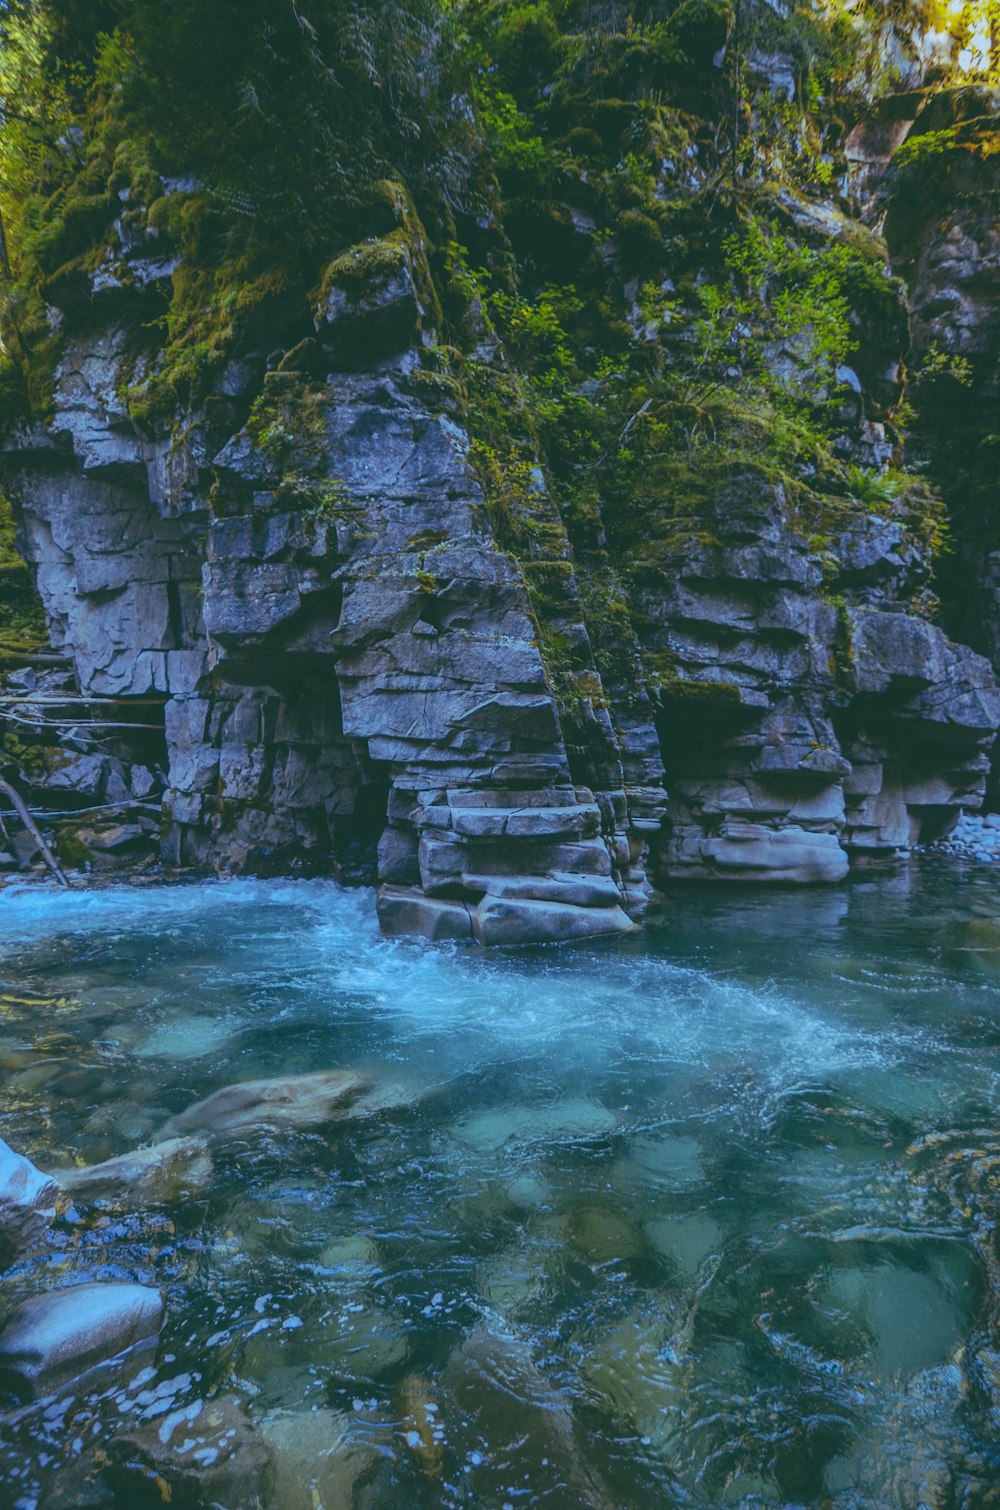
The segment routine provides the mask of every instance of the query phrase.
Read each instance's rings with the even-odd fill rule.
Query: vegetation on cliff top
[[[873,5],[793,5],[784,17],[762,0],[639,0],[596,7],[581,0],[356,3],[352,0],[182,0],[166,9],[155,0],[8,0],[0,10],[0,402],[5,420],[47,412],[64,311],[79,307],[98,271],[132,277],[122,245],[142,243],[169,272],[145,286],[119,394],[139,429],[154,434],[221,410],[231,426],[246,417],[225,393],[227,365],[249,347],[286,349],[308,333],[310,305],[341,268],[358,280],[377,254],[406,259],[416,225],[438,343],[426,350],[424,384],[465,418],[497,538],[522,561],[542,620],[572,578],[564,558],[566,525],[575,557],[599,583],[663,566],[685,537],[712,538],[705,511],[717,478],[752,460],[787,500],[789,525],[826,542],[851,509],[880,507],[909,521],[922,544],[941,542],[940,509],[925,489],[901,483],[874,501],[850,438],[861,336],[902,348],[903,300],[879,242],[846,214],[844,130],[868,98],[916,78],[919,39],[951,36],[952,69],[991,74],[992,13],[980,3],[891,12]],[[902,473],[902,388],[874,374],[867,400]],[[543,507],[531,469],[544,461],[554,497]]]

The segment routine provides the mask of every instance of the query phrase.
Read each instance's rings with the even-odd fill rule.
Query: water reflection
[[[999,1494],[1000,1351],[995,1331],[1000,904],[986,868],[927,861],[904,874],[817,893],[677,894],[645,935],[591,948],[492,955],[379,940],[370,896],[318,883],[233,883],[70,896],[5,892],[0,907],[0,1134],[48,1169],[110,1160],[163,1136],[170,1119],[232,1082],[344,1068],[385,1089],[382,1111],[328,1124],[215,1129],[198,1181],[76,1197],[47,1254],[24,1262],[0,1283],[3,1304],[53,1285],[120,1276],[166,1287],[169,1321],[155,1360],[132,1378],[114,1378],[8,1414],[0,1425],[0,1477],[17,1505],[120,1505],[217,1503],[297,1507],[766,1505],[979,1506]]]

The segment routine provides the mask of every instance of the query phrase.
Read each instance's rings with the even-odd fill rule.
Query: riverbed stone
[[[272,1461],[274,1510],[339,1510],[352,1504],[354,1487],[375,1461],[376,1454],[370,1439],[370,1428],[365,1427],[365,1437],[351,1435],[356,1418],[342,1412],[322,1408],[310,1410],[280,1410],[264,1418],[260,1428],[262,1440],[270,1451]]]
[[[406,1099],[406,1092],[398,1086],[378,1086],[368,1074],[352,1070],[334,1070],[241,1082],[223,1088],[170,1119],[163,1129],[165,1140],[201,1133],[216,1135],[245,1134],[263,1127],[310,1128],[351,1117],[357,1117],[388,1108]]]
[[[58,1187],[52,1178],[38,1170],[28,1159],[18,1154],[0,1139],[0,1268],[8,1263],[19,1253],[34,1246],[46,1232],[54,1219]]]
[[[158,1503],[180,1505],[195,1510],[273,1510],[274,1470],[271,1453],[263,1436],[238,1397],[226,1394],[208,1400],[194,1399],[150,1420],[121,1423],[109,1447],[112,1466],[107,1473],[115,1487],[135,1497],[134,1504],[145,1504],[150,1484],[154,1485]]]
[[[152,1344],[158,1336],[164,1313],[163,1298],[158,1290],[135,1284],[113,1282],[84,1284],[54,1291],[21,1303],[0,1332],[0,1377],[27,1395],[39,1393],[142,1346]]]
[[[58,1183],[75,1199],[85,1201],[93,1200],[131,1208],[142,1206],[170,1204],[196,1196],[209,1186],[213,1173],[213,1164],[207,1141],[196,1137],[177,1137],[130,1152],[98,1164],[57,1172]]]
[[[580,1097],[547,1104],[522,1104],[504,1105],[466,1115],[454,1126],[455,1137],[483,1153],[495,1153],[506,1146],[540,1142],[550,1144],[607,1136],[617,1127],[617,1120],[613,1112],[599,1103]]]

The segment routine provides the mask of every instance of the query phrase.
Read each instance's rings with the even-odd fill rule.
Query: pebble
[[[962,812],[953,830],[944,838],[932,844],[922,847],[924,853],[943,854],[980,863],[1000,863],[1000,814],[991,813],[986,816]]]

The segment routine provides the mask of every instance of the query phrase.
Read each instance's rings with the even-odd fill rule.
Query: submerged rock
[[[351,1417],[330,1409],[277,1411],[261,1423],[261,1434],[273,1457],[273,1510],[316,1510],[317,1506],[337,1510],[352,1504],[354,1487],[376,1460],[376,1453],[369,1441],[353,1441],[350,1433]]]
[[[276,1503],[272,1493],[274,1479],[270,1451],[240,1402],[233,1397],[223,1396],[207,1401],[197,1400],[154,1419],[119,1430],[110,1449],[112,1465],[107,1474],[114,1485],[136,1496],[122,1503],[147,1504],[150,1485],[155,1484],[155,1503],[182,1505],[193,1510],[224,1506],[240,1510],[270,1510]]]
[[[616,1116],[602,1104],[579,1097],[550,1104],[512,1104],[466,1114],[455,1124],[454,1134],[459,1141],[483,1153],[494,1153],[507,1146],[543,1142],[551,1144],[608,1136],[618,1125]]]
[[[534,1345],[522,1332],[494,1317],[473,1327],[446,1363],[440,1382],[441,1417],[446,1426],[452,1421],[462,1423],[476,1449],[468,1455],[470,1501],[474,1503],[497,1503],[495,1461],[506,1455],[509,1443],[517,1443],[525,1452],[524,1466],[532,1465],[532,1487],[540,1500],[597,1510],[619,1500],[591,1467],[580,1460],[573,1398],[539,1366]]]
[[[34,1245],[47,1230],[54,1218],[58,1188],[54,1180],[40,1171],[29,1161],[0,1140],[0,1267],[5,1266],[20,1252]]]
[[[263,1126],[317,1127],[334,1120],[363,1116],[396,1105],[407,1099],[402,1091],[377,1087],[369,1075],[353,1070],[337,1070],[235,1083],[218,1091],[169,1120],[163,1130],[167,1139],[200,1132],[218,1135],[252,1131]]]
[[[130,1283],[88,1283],[37,1297],[20,1304],[0,1335],[0,1379],[18,1392],[32,1394],[75,1377],[130,1350],[156,1341],[165,1309],[160,1291]]]
[[[99,1164],[58,1172],[58,1180],[63,1189],[80,1199],[94,1199],[119,1203],[125,1202],[131,1206],[169,1204],[197,1194],[210,1183],[213,1171],[212,1161],[206,1142],[200,1138],[180,1137],[167,1140],[111,1159]]]

